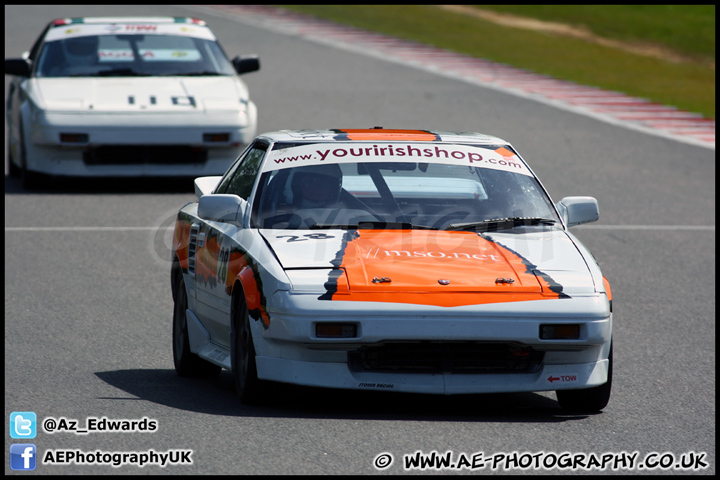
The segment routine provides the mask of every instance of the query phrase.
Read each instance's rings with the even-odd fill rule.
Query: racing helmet
[[[67,64],[71,66],[76,65],[90,65],[96,62],[98,54],[99,40],[98,36],[79,36],[65,39],[61,42],[63,51]]]
[[[294,168],[289,180],[290,186],[290,195],[286,195],[288,203],[303,207],[322,207],[333,206],[338,202],[342,186],[342,172],[338,164],[327,164],[323,165],[317,165]]]

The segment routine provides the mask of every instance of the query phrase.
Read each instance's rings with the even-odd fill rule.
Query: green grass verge
[[[569,25],[583,27],[602,37],[625,41],[661,45],[693,59],[707,64],[715,62],[715,5],[564,5],[560,7],[556,5],[475,5],[479,8],[552,22],[564,23]]]
[[[475,7],[502,13],[507,13],[519,16],[583,27],[601,37],[633,42],[660,45],[698,61],[708,64],[715,62],[715,5],[595,5],[479,5]]]
[[[630,53],[575,38],[502,26],[478,18],[442,10],[435,6],[421,5],[386,5],[338,6],[292,5],[284,8],[364,29],[414,41],[518,67],[557,78],[625,93],[700,114],[715,119],[714,21],[714,5],[712,20],[712,47],[708,47],[705,41],[700,41],[705,51],[698,47],[672,47],[687,54],[686,48],[692,50],[695,61],[676,63]],[[646,33],[660,31],[655,27],[638,27],[631,17],[625,22],[636,26],[624,28],[623,33],[614,33],[601,26],[611,23],[613,13],[617,19],[618,12],[610,12],[603,16],[596,13],[587,13],[582,22],[571,18],[557,16],[566,6],[555,6],[555,16],[547,9],[542,15],[544,20],[563,21],[584,25],[599,34],[616,39],[667,38],[661,33]],[[645,24],[657,25],[669,22],[664,10],[659,8],[660,15],[652,22],[646,19]],[[712,56],[712,66],[707,65],[708,56]],[[651,9],[645,13],[650,17],[655,10]],[[530,15],[525,11],[511,13]]]

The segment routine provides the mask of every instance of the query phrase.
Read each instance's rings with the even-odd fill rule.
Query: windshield
[[[394,144],[383,145],[334,145],[275,146],[265,163],[253,207],[253,224],[260,228],[291,229],[354,228],[424,228],[450,230],[480,230],[518,228],[561,228],[560,222],[549,199],[535,177],[514,153],[502,146],[445,145],[441,147]],[[383,161],[392,157],[400,161]]]
[[[99,76],[227,75],[235,74],[234,70],[216,41],[187,36],[171,35],[94,35],[80,36],[46,42],[39,56],[36,77]]]

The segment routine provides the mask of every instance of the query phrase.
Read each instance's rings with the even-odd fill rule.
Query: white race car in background
[[[198,19],[154,17],[144,18],[126,17],[122,18],[83,18],[61,19],[50,22],[33,46],[23,57],[5,60],[5,74],[15,75],[9,88],[7,111],[10,170],[12,176],[23,174],[28,185],[40,173],[52,175],[85,176],[193,176],[222,174],[256,135],[257,112],[246,85],[237,75],[259,70],[259,59],[253,55],[236,57],[230,62],[206,23]]]
[[[598,205],[593,197],[566,197],[555,206],[534,174],[509,143],[497,138],[478,134],[374,128],[365,130],[283,131],[259,136],[223,176],[196,179],[196,201],[178,212],[174,236],[171,282],[174,301],[173,344],[175,367],[180,375],[214,375],[224,368],[233,371],[241,401],[260,402],[267,381],[336,388],[443,394],[537,391],[555,391],[562,408],[597,412],[609,402],[612,374],[612,299],[610,287],[590,252],[567,229],[571,226],[598,220]]]

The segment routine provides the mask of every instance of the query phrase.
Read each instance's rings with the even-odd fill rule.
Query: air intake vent
[[[83,153],[83,160],[86,165],[177,165],[204,164],[207,160],[208,152],[206,148],[181,145],[100,145],[86,149]],[[89,139],[85,139],[83,143],[87,143]]]
[[[188,249],[188,272],[191,277],[195,278],[196,255],[197,249],[197,243],[199,228],[199,224],[192,224],[190,230],[189,242]]]
[[[542,366],[544,352],[537,351],[528,346],[512,343],[499,343],[451,341],[447,342],[397,342],[362,347],[357,350],[348,352],[349,367],[354,371],[388,372],[401,373],[439,373],[443,372],[460,374],[525,373],[537,372]]]

